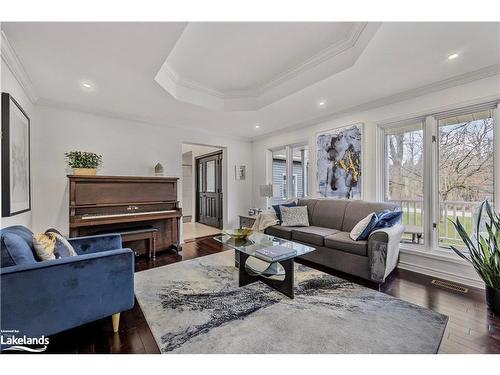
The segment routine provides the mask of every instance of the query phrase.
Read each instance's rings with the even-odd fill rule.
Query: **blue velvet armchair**
[[[113,316],[113,328],[117,332],[120,312],[131,309],[134,304],[134,258],[132,250],[122,248],[121,235],[103,235],[68,239],[78,255],[49,261],[37,261],[33,249],[32,232],[23,226],[12,226],[1,230],[1,292],[0,299],[1,311],[0,322],[2,330],[18,330],[20,335],[31,337],[48,336],[104,317]]]

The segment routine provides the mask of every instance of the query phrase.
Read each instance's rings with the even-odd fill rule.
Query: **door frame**
[[[222,200],[221,205],[221,209],[220,211],[221,215],[219,223],[219,228],[222,229],[224,225],[225,214],[224,216],[225,209],[224,184],[224,167],[225,163],[224,156],[224,151],[225,150],[222,149],[195,157],[195,161],[194,165],[195,169],[194,178],[195,190],[195,198],[193,202],[195,206],[195,222],[199,222],[200,214],[200,210],[198,198],[199,192],[199,164],[200,160],[211,156],[220,155],[221,163],[221,173],[220,177],[221,197]]]

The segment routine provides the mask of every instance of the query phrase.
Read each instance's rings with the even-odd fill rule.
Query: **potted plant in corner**
[[[450,246],[455,253],[473,265],[473,266],[486,285],[486,298],[488,307],[495,313],[500,314],[500,215],[493,210],[488,201],[484,201],[480,206],[474,238],[470,238],[459,219],[452,223],[469,251],[469,254],[465,254],[453,246]],[[489,218],[489,223],[485,223],[486,231],[481,234],[480,229],[481,219],[484,207]]]
[[[97,168],[102,164],[102,156],[98,154],[89,152],[75,151],[65,152],[65,158],[66,156],[68,166],[72,168],[75,175],[96,175]]]

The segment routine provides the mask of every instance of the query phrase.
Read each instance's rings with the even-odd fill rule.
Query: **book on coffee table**
[[[277,245],[279,246],[272,246],[256,250],[255,255],[256,257],[267,262],[276,262],[280,260],[288,259],[295,256],[298,252],[296,250],[286,247]]]

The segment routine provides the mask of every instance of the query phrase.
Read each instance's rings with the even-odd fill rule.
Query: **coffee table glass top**
[[[291,241],[286,240],[276,237],[257,232],[254,232],[245,239],[235,239],[226,234],[215,236],[214,239],[219,242],[251,256],[254,256],[256,250],[272,246],[284,246],[296,250],[296,254],[289,258],[292,258],[306,254],[315,250],[315,248]]]

